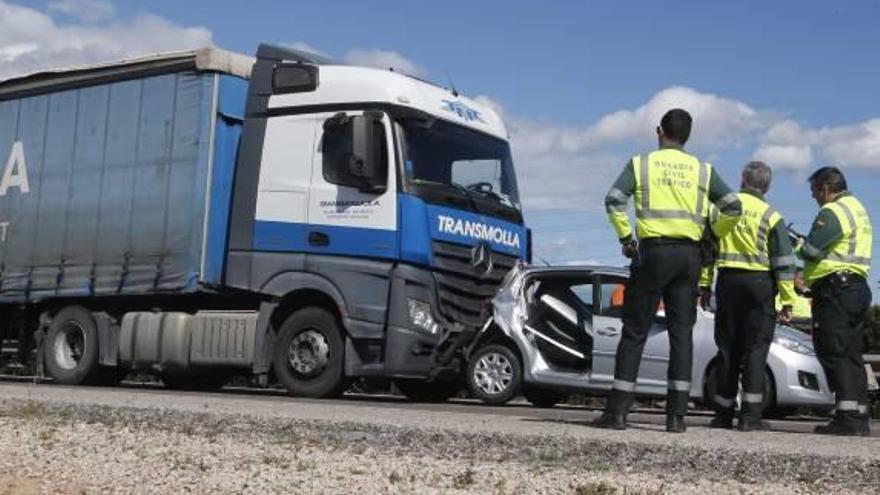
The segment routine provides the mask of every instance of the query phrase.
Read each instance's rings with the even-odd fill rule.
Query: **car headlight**
[[[440,326],[433,318],[430,304],[416,299],[408,299],[408,309],[410,321],[418,328],[432,335],[438,334]]]
[[[791,351],[797,353],[812,356],[816,354],[812,346],[786,336],[780,335],[775,335],[773,341],[774,343]]]

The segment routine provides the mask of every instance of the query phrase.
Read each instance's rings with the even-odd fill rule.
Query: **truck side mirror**
[[[323,162],[322,169],[325,180],[330,183],[355,188],[364,193],[381,194],[387,189],[388,168],[388,155],[385,130],[382,119],[384,114],[374,111],[369,111],[359,116],[349,116],[342,112],[338,113],[323,123],[324,133],[322,144]]]
[[[352,117],[352,148],[348,163],[348,174],[360,184],[358,188],[361,192],[376,193],[384,192],[387,187],[387,151],[385,131],[381,112],[365,112],[364,115]]]

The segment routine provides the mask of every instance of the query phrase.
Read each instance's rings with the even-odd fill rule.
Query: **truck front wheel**
[[[308,307],[295,312],[282,324],[277,336],[273,359],[274,370],[281,384],[293,394],[308,397],[332,397],[341,393],[344,385],[343,360],[343,343],[340,326],[336,318],[327,310],[317,307]]]
[[[99,366],[98,331],[94,320],[90,312],[84,308],[76,306],[69,306],[57,313],[51,323],[42,346],[44,362],[48,375],[58,383],[67,384],[80,384],[97,375]]]

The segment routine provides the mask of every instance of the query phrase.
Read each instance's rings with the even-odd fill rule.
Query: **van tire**
[[[326,309],[319,307],[308,307],[296,311],[285,320],[278,331],[273,357],[273,366],[275,374],[282,386],[292,394],[305,397],[322,398],[338,396],[344,389],[344,344],[340,325],[336,317]]]

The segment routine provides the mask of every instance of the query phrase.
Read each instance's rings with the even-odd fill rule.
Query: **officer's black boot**
[[[827,435],[848,436],[870,436],[870,420],[863,415],[853,414],[841,414],[839,411],[830,422],[824,425],[817,426],[814,430],[815,433]]]
[[[685,421],[684,416],[676,415],[667,415],[666,424],[666,431],[673,433],[684,433],[686,430],[686,425]]]
[[[770,429],[770,424],[762,420],[762,402],[757,402],[753,403],[744,401],[742,404],[740,414],[739,421],[737,427],[738,431],[764,431]]]
[[[622,430],[626,430],[626,416],[633,399],[632,393],[623,392],[618,390],[613,389],[607,400],[606,407],[602,415],[591,422],[592,426],[599,428]]]
[[[733,421],[734,415],[732,410],[726,410],[722,411],[716,411],[715,415],[708,425],[712,428],[727,429],[733,429]]]

